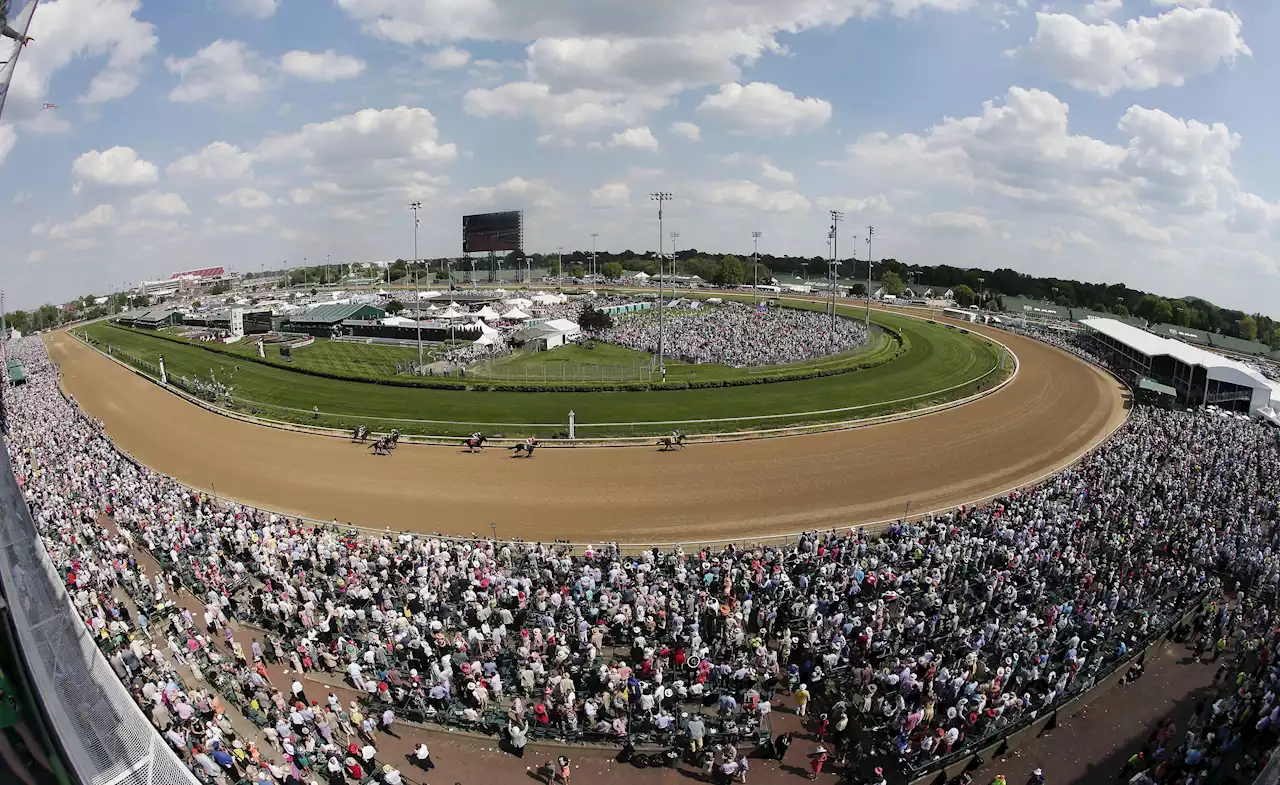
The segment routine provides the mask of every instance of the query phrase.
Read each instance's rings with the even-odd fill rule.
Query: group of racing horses
[[[400,432],[394,428],[389,433],[374,440],[370,447],[374,455],[389,455],[398,444]],[[685,435],[677,429],[671,435],[660,438],[656,443],[661,451],[681,450],[685,449]],[[531,458],[539,443],[536,437],[531,437],[505,448],[512,452],[512,457],[522,457]],[[468,453],[483,452],[488,439],[483,433],[475,432],[460,444]],[[361,425],[352,432],[351,442],[365,444],[372,434],[366,426]]]

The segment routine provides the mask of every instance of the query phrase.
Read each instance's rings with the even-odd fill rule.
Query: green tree
[[[1173,317],[1173,310],[1171,305],[1168,301],[1158,297],[1154,307],[1151,318],[1158,323],[1169,323]]]
[[[1238,326],[1240,337],[1250,341],[1256,340],[1258,333],[1258,329],[1257,322],[1254,317],[1246,315],[1238,321]]]
[[[1096,302],[1090,309],[1094,311],[1100,313],[1110,313],[1110,309],[1104,304],[1100,302]]]
[[[387,313],[393,315],[397,314],[405,310],[405,306],[402,302],[393,299],[388,302],[384,308]]]
[[[445,281],[450,279],[450,275],[449,272],[443,269],[435,271],[434,280],[439,281]]]
[[[623,275],[624,271],[622,265],[616,261],[611,261],[606,263],[602,266],[601,271],[605,278],[613,280],[620,279]]]
[[[902,294],[906,288],[904,283],[899,275],[893,271],[889,271],[882,276],[881,282],[884,287],[887,294],[896,296]]]
[[[574,264],[569,269],[569,276],[573,278],[582,278],[585,274],[585,268],[580,264]]]
[[[1118,303],[1114,310],[1115,314],[1122,317],[1130,317],[1130,311],[1124,303]]]
[[[851,296],[862,297],[867,293],[865,284],[859,282],[854,284],[850,288],[850,292]]]
[[[610,314],[595,308],[588,302],[583,308],[579,315],[578,324],[585,330],[603,330],[608,329],[613,326],[613,320]]]
[[[964,283],[953,288],[954,297],[958,305],[966,307],[975,304],[977,300],[977,296],[973,290]]]
[[[744,282],[746,271],[743,264],[739,258],[733,255],[726,255],[722,260],[712,281],[721,286],[738,286]]]
[[[744,276],[744,282],[748,280],[755,284],[766,285],[770,284],[773,277],[773,273],[768,267],[763,264],[754,264],[754,276],[749,265],[748,271]]]

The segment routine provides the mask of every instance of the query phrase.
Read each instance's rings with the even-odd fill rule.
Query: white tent
[[[650,276],[642,271],[635,274],[632,278],[636,280],[645,281],[649,280]]]
[[[480,319],[485,320],[492,320],[500,318],[498,312],[488,305],[486,305],[473,315]]]
[[[533,304],[532,300],[521,297],[515,297],[503,301],[504,304],[519,308],[525,309],[530,308]]]
[[[481,337],[474,341],[472,345],[483,346],[492,346],[496,341],[494,337],[488,334],[482,334]]]
[[[425,310],[426,313],[431,314],[435,314],[442,310],[438,306],[434,305],[429,305]]]
[[[530,315],[522,311],[518,307],[514,307],[500,316],[503,320],[517,321],[524,320],[530,318]]]
[[[406,317],[400,316],[391,316],[381,320],[381,324],[388,326],[407,326],[415,324],[415,321]]]
[[[537,294],[533,299],[536,304],[541,305],[555,305],[567,302],[567,296],[562,294],[558,295],[554,294]]]
[[[496,339],[502,336],[500,331],[487,325],[480,321],[478,324],[481,330],[482,335],[490,336]]]
[[[442,296],[441,292],[437,291],[430,290],[426,291],[422,291],[418,293],[418,299],[434,299]]]
[[[463,318],[469,315],[464,313],[463,313],[455,308],[452,304],[439,315],[440,318],[449,319]]]

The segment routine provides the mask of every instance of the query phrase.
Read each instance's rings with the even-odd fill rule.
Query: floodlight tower
[[[872,238],[874,234],[874,227],[869,225],[867,228],[867,237],[866,241],[868,246],[868,274],[866,320],[866,326],[869,337],[870,333],[870,316],[872,265]]]
[[[762,232],[754,230],[751,234],[753,241],[753,286],[755,302],[758,304],[758,271],[759,261],[758,248],[758,239],[762,236]]]
[[[591,233],[592,243],[592,275],[598,275],[597,250],[597,241],[600,233]]]
[[[834,346],[835,325],[838,281],[838,238],[839,224],[844,218],[842,211],[831,210],[830,215],[832,222],[830,236],[832,241],[831,282],[830,340]]]
[[[423,364],[423,348],[421,332],[421,298],[418,283],[418,272],[417,268],[418,258],[418,228],[420,224],[419,212],[422,206],[421,201],[413,201],[408,205],[414,216],[414,276],[415,306],[415,321],[417,336],[418,362],[419,374]]]
[[[658,203],[659,237],[658,257],[660,266],[658,305],[659,313],[659,370],[663,380],[665,381],[665,353],[664,310],[662,299],[663,288],[662,283],[663,261],[663,225],[664,203],[673,199],[673,195],[669,192],[652,192],[650,198]]]

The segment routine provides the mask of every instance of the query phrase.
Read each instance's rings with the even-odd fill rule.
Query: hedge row
[[[344,374],[304,367],[247,354],[231,352],[220,344],[194,343],[162,333],[135,329],[114,324],[113,328],[141,335],[156,338],[187,347],[195,348],[241,361],[251,362],[296,373],[342,381],[412,388],[505,392],[602,392],[611,391],[634,392],[720,388],[805,380],[837,375],[878,367],[899,358],[907,350],[907,341],[899,332],[887,327],[880,328],[899,344],[894,352],[877,361],[775,376],[751,377],[739,379],[662,383],[596,383],[574,384],[552,383],[503,383],[435,378],[413,379],[391,379]]]

